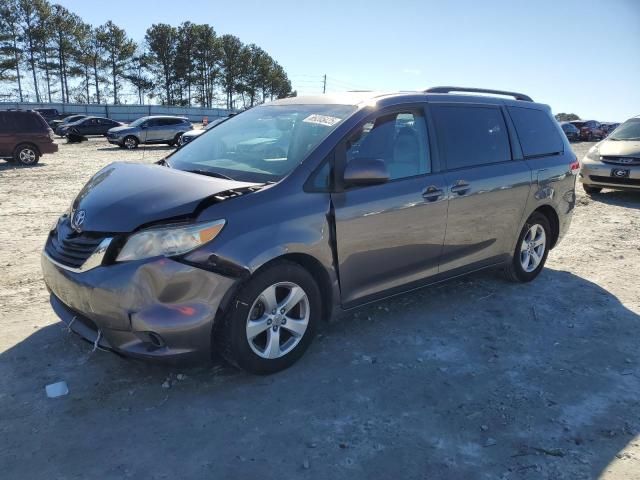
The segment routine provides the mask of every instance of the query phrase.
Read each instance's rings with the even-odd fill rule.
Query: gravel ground
[[[17,169],[0,162],[0,463],[0,474],[4,479],[101,478],[286,478],[521,479],[640,478],[640,352],[638,348],[640,311],[640,194],[606,191],[592,200],[580,194],[570,233],[551,254],[545,270],[535,282],[525,285],[509,284],[491,271],[425,289],[340,316],[325,326],[320,336],[297,366],[271,377],[248,376],[219,363],[189,369],[150,365],[98,351],[63,329],[50,308],[39,268],[39,255],[50,225],[94,172],[114,160],[151,162],[171,152],[168,147],[149,147],[130,152],[109,146],[103,139],[93,139],[80,145],[61,144],[58,154],[44,157],[38,167]],[[44,385],[61,380],[68,382],[70,395],[48,400]],[[590,144],[576,144],[577,155],[582,156]]]

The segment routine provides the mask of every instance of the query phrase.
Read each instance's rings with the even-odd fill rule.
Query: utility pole
[[[327,76],[328,75],[324,74],[323,81],[323,94],[327,93],[326,92],[326,88]]]

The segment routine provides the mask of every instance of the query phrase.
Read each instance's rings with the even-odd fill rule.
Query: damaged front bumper
[[[66,269],[43,252],[41,261],[44,280],[51,294],[51,305],[58,316],[72,330],[95,345],[124,355],[148,359],[199,360],[210,358],[213,323],[218,310],[231,295],[238,280],[163,257],[101,266],[82,272]]]

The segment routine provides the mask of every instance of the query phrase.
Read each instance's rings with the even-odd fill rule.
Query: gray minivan
[[[216,126],[154,166],[119,162],[105,167],[90,180],[50,232],[42,257],[42,268],[54,310],[71,329],[100,347],[144,359],[208,358],[214,348],[234,364],[253,373],[270,373],[288,367],[306,351],[321,319],[329,317],[335,308],[348,309],[416,288],[489,267],[502,267],[510,280],[531,282],[542,270],[548,254],[567,231],[575,204],[575,180],[580,165],[548,106],[535,103],[525,94],[438,86],[425,92],[382,94],[364,92],[283,99],[248,110]],[[484,95],[459,95],[458,90]]]
[[[138,119],[128,125],[120,126],[109,129],[107,133],[107,139],[109,143],[117,145],[122,148],[133,149],[137,148],[139,144],[156,144],[163,143],[173,146],[178,145],[182,134],[193,129],[192,125],[186,118],[170,116],[146,116]]]

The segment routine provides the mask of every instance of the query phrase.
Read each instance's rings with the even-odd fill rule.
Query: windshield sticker
[[[327,126],[331,127],[335,125],[341,121],[341,119],[336,117],[324,115],[315,114],[311,114],[302,121],[306,123],[310,123]]]

